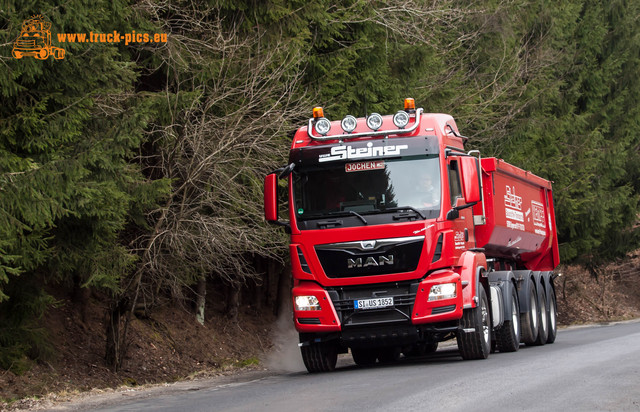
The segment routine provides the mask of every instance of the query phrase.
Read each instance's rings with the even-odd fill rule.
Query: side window
[[[458,167],[458,163],[455,159],[449,163],[449,186],[451,198],[451,205],[455,207],[456,200],[458,197],[462,197],[462,194]]]

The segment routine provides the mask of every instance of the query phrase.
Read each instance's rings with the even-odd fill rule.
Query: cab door
[[[458,217],[451,220],[454,239],[454,257],[457,258],[466,250],[475,247],[474,224],[472,207],[467,207],[458,210]],[[461,207],[465,205],[461,175],[460,157],[450,157],[447,162],[447,166],[451,207]]]

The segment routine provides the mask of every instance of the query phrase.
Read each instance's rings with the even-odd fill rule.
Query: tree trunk
[[[78,309],[79,309],[82,326],[86,328],[87,318],[88,304],[91,293],[90,287],[82,287],[82,278],[78,274],[74,274],[73,279],[73,283],[72,300]]]
[[[114,372],[118,372],[121,368],[126,351],[126,334],[130,317],[130,313],[128,299],[122,297],[110,309],[108,315],[108,319],[106,327],[106,338],[105,361],[107,365],[111,367]]]
[[[238,319],[238,315],[240,302],[240,286],[232,285],[228,287],[230,292],[229,294],[228,303],[228,311],[227,311],[230,322],[237,323]]]
[[[196,302],[196,320],[202,325],[204,325],[205,319],[206,290],[206,277],[202,275],[199,279],[196,286],[196,295],[197,293]]]

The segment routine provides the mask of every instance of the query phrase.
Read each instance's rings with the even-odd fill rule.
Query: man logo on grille
[[[377,260],[373,257],[367,257],[363,263],[363,258],[347,259],[347,265],[348,269],[357,268],[361,268],[373,266],[375,267],[394,264],[394,255],[386,255],[388,256],[380,255]]]

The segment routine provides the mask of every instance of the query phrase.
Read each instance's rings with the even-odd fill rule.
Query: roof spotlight
[[[357,121],[355,117],[351,115],[347,115],[341,122],[341,126],[344,131],[344,132],[349,133],[353,132],[356,128],[357,124]]]
[[[383,120],[381,115],[377,113],[373,113],[366,119],[366,123],[369,128],[374,131],[378,130],[382,125]]]
[[[406,127],[409,122],[409,118],[410,118],[408,113],[402,110],[396,113],[393,117],[393,122],[398,129],[402,129]]]
[[[331,127],[331,123],[328,119],[324,118],[320,118],[315,121],[315,130],[320,134],[324,136],[328,133]]]

